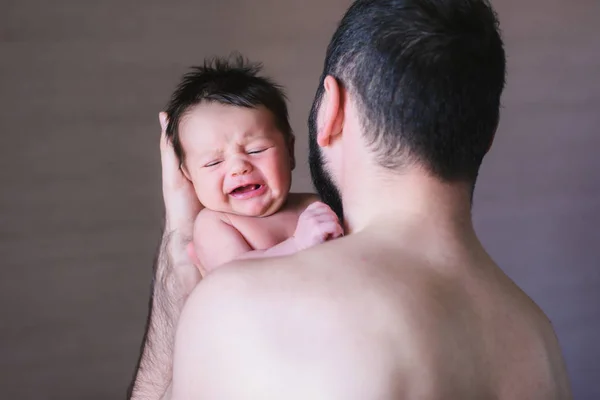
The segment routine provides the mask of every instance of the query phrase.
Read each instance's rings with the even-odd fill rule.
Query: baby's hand
[[[329,206],[321,202],[314,202],[303,211],[299,218],[296,230],[294,234],[294,239],[299,251],[338,237],[343,236],[343,229],[340,224],[337,215],[333,212]]]

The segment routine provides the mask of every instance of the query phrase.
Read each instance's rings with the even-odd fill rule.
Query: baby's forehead
[[[275,123],[272,115],[267,109],[238,107],[221,105],[215,106],[208,106],[202,105],[190,110],[182,117],[179,126],[181,140],[184,150],[204,153],[213,151],[228,144],[235,143],[241,145],[260,140],[279,140],[284,137],[283,133],[279,130]]]
[[[226,105],[217,103],[205,103],[191,107],[182,117],[179,126],[179,131],[193,131],[224,136],[234,135],[248,137],[261,133],[268,134],[281,133],[276,127],[275,119],[272,113],[268,109],[263,106],[253,107],[246,107]]]

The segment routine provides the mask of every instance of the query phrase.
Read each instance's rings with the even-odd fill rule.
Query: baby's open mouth
[[[231,195],[242,194],[251,192],[259,189],[263,186],[259,184],[249,184],[247,185],[239,186],[230,192]]]

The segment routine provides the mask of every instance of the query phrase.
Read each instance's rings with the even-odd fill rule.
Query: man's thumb
[[[167,114],[164,112],[160,112],[159,115],[159,121],[163,132],[166,132],[168,121]]]

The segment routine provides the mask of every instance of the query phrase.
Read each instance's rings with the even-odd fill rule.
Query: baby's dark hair
[[[185,156],[179,137],[179,124],[182,118],[190,108],[201,103],[215,102],[239,107],[254,108],[262,105],[272,113],[276,126],[282,133],[286,139],[291,139],[293,132],[290,125],[284,89],[269,78],[258,75],[262,68],[262,64],[250,62],[238,53],[225,58],[214,57],[205,60],[203,66],[192,66],[190,72],[186,73],[171,97],[166,110],[169,119],[166,131],[167,138],[172,141],[176,155],[182,164]]]

